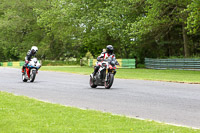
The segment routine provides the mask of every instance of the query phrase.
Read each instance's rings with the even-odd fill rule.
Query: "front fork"
[[[107,76],[108,72],[108,69],[106,69],[106,74],[105,81],[107,81],[107,77],[109,76]]]
[[[106,74],[105,81],[109,80],[108,79],[108,69],[106,69]],[[112,71],[112,72],[115,76],[116,72],[116,71]]]
[[[28,76],[29,79],[30,77],[30,68],[29,70],[26,66],[26,72]]]

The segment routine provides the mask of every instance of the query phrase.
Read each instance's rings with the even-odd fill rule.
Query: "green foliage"
[[[4,60],[15,60],[24,59],[24,57],[32,45],[39,45],[40,40],[43,38],[43,34],[36,22],[36,14],[34,14],[33,9],[35,7],[41,7],[43,3],[38,0],[33,0],[35,1],[29,0],[8,0],[10,1],[3,0],[0,5],[2,14],[0,17],[0,45],[4,50],[4,56],[5,56]]]
[[[85,56],[87,59],[93,59],[94,58],[90,52],[88,51]]]
[[[154,0],[150,0],[146,1],[143,1],[143,4],[139,5],[143,7],[144,11],[141,15],[138,16],[137,21],[131,23],[130,26],[132,31],[135,31],[129,34],[134,38],[135,38],[135,43],[138,44],[138,47],[143,49],[141,50],[139,57],[145,58],[141,56],[145,54],[145,57],[165,57],[174,56],[189,55],[189,53],[196,54],[197,54],[197,47],[200,47],[200,45],[197,40],[196,37],[186,35],[183,31],[183,29],[187,28],[183,25],[186,23],[188,13],[183,11],[188,8],[188,6],[191,2],[191,0],[170,0],[166,1]],[[183,41],[184,37],[186,38],[186,41]],[[141,0],[137,2],[140,4]],[[142,55],[140,54],[143,53]]]
[[[86,0],[82,1],[74,0],[50,0],[46,1],[36,0],[1,0],[0,5],[0,60],[22,60],[32,45],[35,45],[39,47],[38,57],[43,59],[52,60],[61,60],[72,57],[77,58],[83,58],[88,51],[90,51],[93,57],[97,57],[106,46],[110,44],[114,46],[115,52],[117,58],[130,58],[137,57],[140,64],[145,57],[158,57],[183,56],[187,49],[191,56],[197,55],[198,57],[200,50],[200,42],[199,44],[200,32],[199,28],[200,24],[199,11],[200,4],[199,0],[170,0],[166,1],[154,0],[105,0]],[[187,48],[182,46],[187,44]],[[183,29],[187,30],[185,34]],[[182,39],[185,38],[186,42]]]
[[[189,33],[194,34],[196,34],[200,32],[200,16],[199,18],[200,14],[200,1],[198,0],[193,0],[191,4],[187,6],[189,7],[186,9],[186,12],[188,12],[187,24],[187,28],[189,31]]]

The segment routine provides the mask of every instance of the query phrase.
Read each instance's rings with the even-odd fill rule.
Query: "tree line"
[[[82,58],[89,52],[95,57],[99,55],[104,47],[110,44],[114,46],[117,58],[137,58],[141,63],[145,57],[154,58],[185,57],[196,57],[200,56],[200,0],[169,0],[165,1],[157,0],[0,0],[0,61],[22,60],[32,45],[38,46],[39,51],[37,56],[42,59],[53,60],[62,60],[69,57]]]

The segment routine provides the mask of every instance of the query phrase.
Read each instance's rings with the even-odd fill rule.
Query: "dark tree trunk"
[[[186,28],[185,30],[186,24],[183,23],[182,26],[183,35],[184,49],[184,53],[185,57],[189,57],[189,47],[188,44],[189,46],[188,42],[188,38]]]

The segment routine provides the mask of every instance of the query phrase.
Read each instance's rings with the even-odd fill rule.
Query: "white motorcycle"
[[[35,58],[31,59],[31,60],[28,64],[26,68],[24,69],[24,73],[22,74],[22,78],[23,82],[28,82],[26,81],[30,80],[30,82],[34,82],[36,75],[41,66],[41,65],[37,59],[38,58]]]

